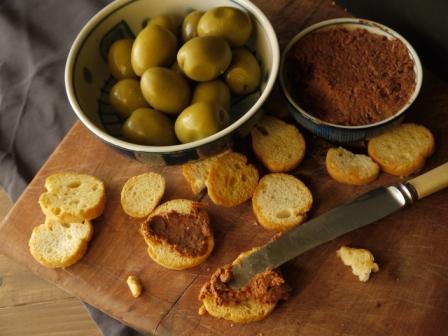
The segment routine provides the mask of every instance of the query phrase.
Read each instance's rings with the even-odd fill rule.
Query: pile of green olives
[[[123,122],[122,133],[125,140],[138,144],[158,146],[165,146],[195,141],[209,136],[221,130],[230,123],[230,111],[231,95],[247,95],[257,90],[261,79],[261,71],[260,66],[254,55],[244,46],[251,35],[253,28],[250,16],[245,12],[233,7],[219,7],[204,11],[193,11],[184,18],[181,25],[176,16],[165,14],[153,17],[134,39],[122,39],[114,42],[108,51],[108,63],[112,75],[117,81],[110,91],[110,102]]]

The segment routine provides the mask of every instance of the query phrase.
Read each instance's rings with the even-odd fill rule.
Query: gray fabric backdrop
[[[90,0],[64,1],[60,0],[0,0],[0,184],[7,192],[13,200],[17,199],[29,182],[76,120],[66,97],[64,85],[64,68],[67,55],[72,42],[84,24],[110,1]],[[87,309],[105,335],[140,335],[91,307],[86,305]]]

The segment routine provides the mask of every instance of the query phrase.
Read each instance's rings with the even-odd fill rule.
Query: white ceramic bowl
[[[65,82],[67,94],[72,107],[80,120],[92,133],[108,144],[129,153],[133,153],[138,160],[152,164],[176,164],[213,154],[231,146],[234,138],[247,135],[259,116],[260,108],[272,89],[277,76],[279,65],[279,49],[276,35],[268,19],[254,4],[247,0],[188,0],[184,1],[174,0],[117,0],[104,8],[87,23],[75,39],[68,56],[65,72]],[[114,82],[107,65],[107,51],[111,44],[117,39],[135,36],[146,24],[151,17],[166,13],[173,14],[181,18],[193,10],[205,10],[220,6],[230,6],[239,8],[250,14],[253,24],[253,33],[246,46],[254,52],[261,65],[262,73],[262,82],[258,91],[243,99],[232,101],[231,113],[234,117],[230,126],[208,137],[191,143],[168,146],[150,146],[134,144],[120,139],[121,122],[109,103],[109,91]]]
[[[289,108],[292,115],[297,122],[314,134],[329,140],[344,143],[351,143],[367,139],[380,133],[391,127],[395,126],[403,121],[405,112],[415,100],[421,88],[423,76],[423,72],[420,60],[416,52],[406,39],[393,30],[381,24],[369,20],[353,18],[340,18],[323,21],[315,24],[305,29],[292,38],[283,52],[281,60],[279,79],[282,91],[288,102]],[[291,88],[289,83],[285,74],[285,61],[290,50],[299,40],[309,34],[322,29],[332,29],[342,27],[349,29],[365,29],[372,33],[381,35],[391,39],[397,39],[403,42],[407,49],[410,57],[414,61],[415,81],[415,87],[413,93],[403,107],[392,116],[388,118],[372,124],[357,126],[348,126],[329,123],[317,118],[304,109],[290,94]]]

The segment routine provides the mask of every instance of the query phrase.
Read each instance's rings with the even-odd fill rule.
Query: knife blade
[[[376,221],[410,204],[414,201],[424,197],[448,186],[448,162],[434,169],[403,184],[376,189],[361,196],[348,203],[333,209],[317,217],[306,222],[284,234],[280,237],[264,246],[236,264],[232,266],[233,280],[229,283],[230,287],[237,289],[243,287],[255,275],[270,267],[275,268],[303,253],[317,246]]]

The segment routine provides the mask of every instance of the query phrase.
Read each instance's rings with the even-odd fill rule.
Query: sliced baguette
[[[299,165],[303,159],[305,153],[306,147],[305,141],[303,136],[296,127],[272,116],[265,115],[251,131],[252,143],[252,147],[257,158],[262,162],[264,166],[272,172],[286,172],[293,169]]]
[[[57,220],[63,223],[80,222],[93,219],[99,217],[104,210],[106,199],[104,183],[95,177],[89,175],[73,173],[57,173],[46,177],[45,186],[48,191],[42,194],[39,199],[39,203],[42,211],[47,217]]]
[[[194,267],[205,261],[211,253],[214,247],[214,241],[213,234],[207,239],[207,250],[204,254],[194,257],[186,256],[180,253],[170,244],[166,242],[161,242],[154,238],[150,231],[149,224],[154,216],[161,215],[165,213],[174,212],[182,214],[190,214],[198,218],[201,217],[208,222],[206,223],[209,227],[209,219],[207,212],[199,205],[199,203],[183,199],[177,199],[166,202],[157,207],[153,213],[141,224],[140,231],[147,245],[147,251],[152,260],[164,267],[176,270],[180,270]],[[170,223],[170,225],[175,225],[178,223]],[[208,231],[212,232],[210,226]]]
[[[238,323],[246,323],[258,321],[263,319],[270,315],[274,309],[276,305],[274,304],[260,303],[253,299],[249,299],[244,302],[244,304],[240,304],[232,306],[218,305],[212,297],[208,296],[203,299],[202,303],[208,313],[212,316],[217,318],[221,318],[227,320]]]
[[[229,150],[214,156],[200,160],[192,162],[187,163],[182,165],[182,172],[184,177],[190,185],[191,188],[194,194],[198,194],[206,188],[206,180],[208,176],[210,169],[212,165],[217,159],[219,157],[231,151]]]
[[[202,295],[202,288],[201,290],[200,299],[204,308],[211,316],[238,323],[246,323],[258,321],[263,319],[270,315],[278,303],[266,303],[260,302],[255,299],[250,297],[240,303],[227,305],[225,304],[219,304],[212,295]],[[235,265],[239,263],[245,258],[258,249],[259,248],[253,248],[252,250],[241,253],[231,264]]]
[[[93,227],[89,220],[65,224],[55,220],[47,219],[46,223],[38,226],[33,229],[29,242],[29,248],[32,255],[39,263],[48,268],[63,268],[71,266],[82,258],[87,250],[88,244],[93,235]]]
[[[218,158],[211,166],[206,182],[209,197],[215,204],[230,207],[243,203],[252,197],[254,191],[258,181],[259,177],[257,169],[252,165],[247,163],[247,158],[240,153],[232,152]]]
[[[163,176],[156,173],[151,172],[131,177],[123,186],[121,194],[121,204],[125,213],[134,218],[143,218],[148,216],[156,207],[164,195],[165,189],[165,180]]]
[[[280,173],[274,173],[263,176],[255,190],[252,200],[253,210],[258,222],[265,228],[270,230],[285,231],[299,224],[305,220],[306,214],[311,208],[313,202],[313,198],[309,189],[298,179],[291,175]]]
[[[364,185],[373,182],[378,176],[381,168],[368,156],[359,154],[355,154],[341,147],[337,148],[330,148],[327,153],[326,158],[326,168],[329,175],[338,182],[354,185]]]
[[[370,157],[380,165],[383,171],[390,174],[398,176],[406,176],[421,170],[425,164],[426,159],[431,156],[434,150],[434,138],[432,134],[426,127],[412,123],[406,123],[400,125],[393,129],[387,132],[370,139],[368,143],[368,153]]]

